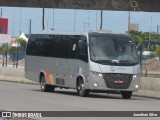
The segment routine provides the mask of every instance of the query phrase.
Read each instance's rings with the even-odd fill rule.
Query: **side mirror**
[[[142,44],[140,44],[135,48],[139,51],[142,51]]]

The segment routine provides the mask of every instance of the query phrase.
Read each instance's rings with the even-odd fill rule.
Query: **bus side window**
[[[31,35],[28,42],[26,54],[29,55],[38,56],[42,56],[43,54],[43,35],[33,34],[35,35]]]

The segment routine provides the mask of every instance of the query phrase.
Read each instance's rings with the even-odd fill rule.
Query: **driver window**
[[[81,37],[81,38],[78,43],[78,57],[79,59],[84,61],[87,62],[88,62],[88,53],[87,46],[88,48],[87,44],[87,40],[86,37]],[[84,38],[85,38],[85,39],[84,40]]]

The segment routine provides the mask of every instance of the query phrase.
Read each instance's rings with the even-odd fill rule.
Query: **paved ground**
[[[143,98],[137,97],[132,97],[132,99],[128,100],[126,100],[122,99],[120,95],[97,94],[91,94],[89,97],[85,98],[77,96],[76,91],[67,89],[67,90],[61,89],[63,90],[57,89],[56,89],[55,93],[45,93],[40,91],[40,89],[39,85],[34,85],[18,83],[4,82],[0,81],[0,110],[17,111],[69,111],[160,111],[160,100]],[[58,120],[60,119],[71,120],[80,119],[78,120],[85,119],[89,120],[92,118],[55,118],[54,119]],[[127,120],[136,120],[139,118],[112,118],[113,119],[111,120],[115,119],[120,120],[120,119]],[[158,120],[158,118],[141,118],[138,120]],[[106,120],[106,118],[102,118],[98,118],[99,120]],[[92,119],[92,120],[96,120],[98,119],[97,118],[93,118]],[[43,119],[47,120],[50,118],[44,118]],[[110,120],[111,118],[107,118],[108,119]]]

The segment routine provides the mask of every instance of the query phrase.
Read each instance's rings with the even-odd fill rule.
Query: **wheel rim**
[[[42,90],[46,89],[45,88],[46,83],[44,82],[46,81],[42,80],[41,85]]]
[[[80,94],[82,94],[84,90],[84,84],[80,84],[79,89]]]

